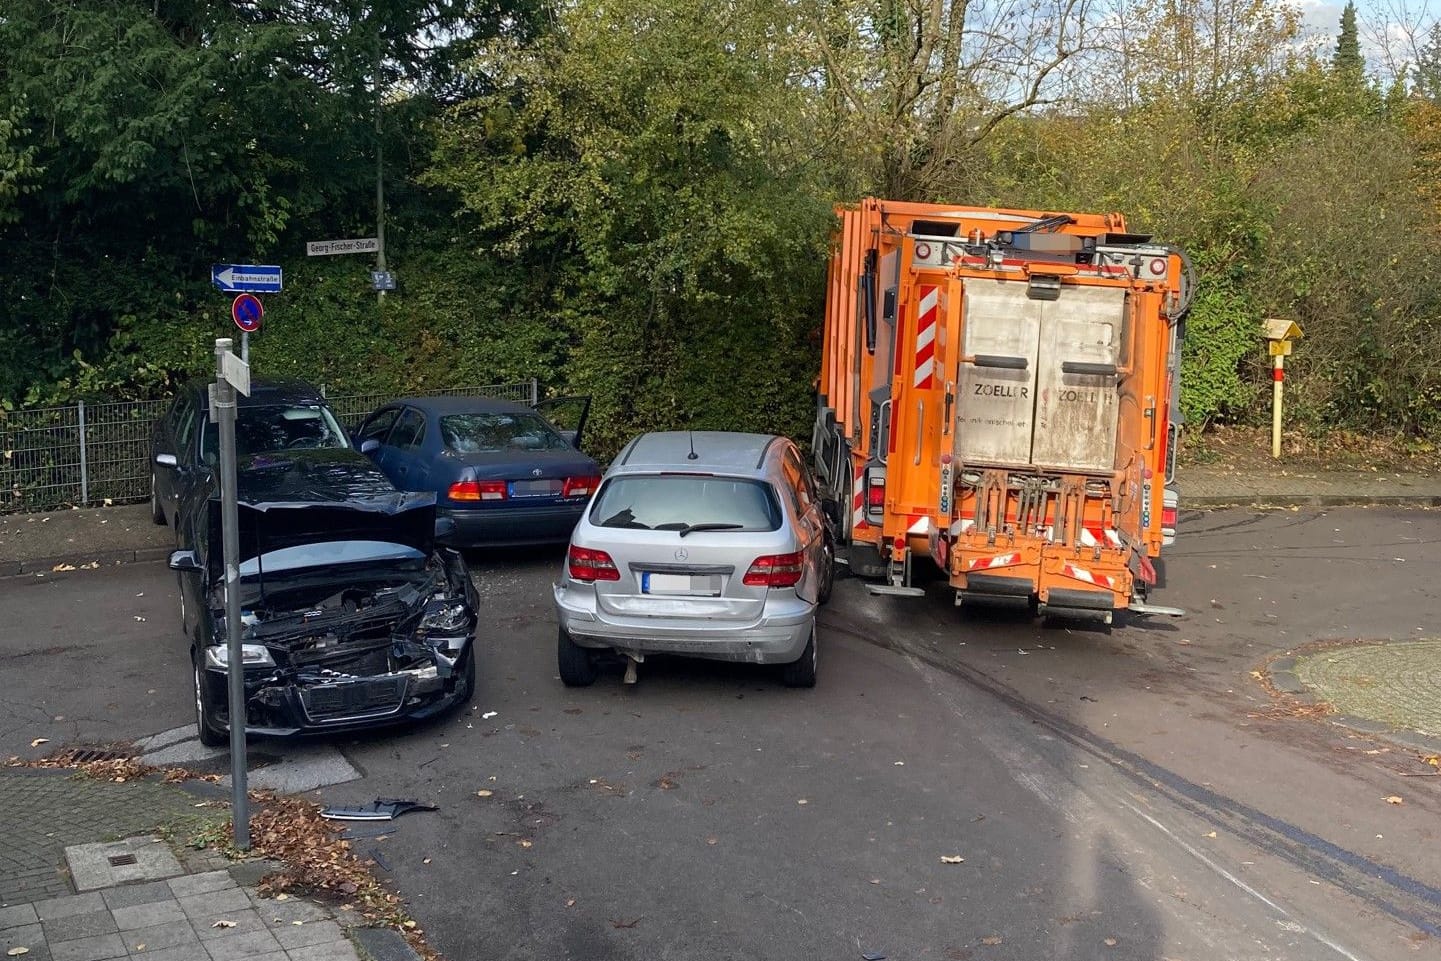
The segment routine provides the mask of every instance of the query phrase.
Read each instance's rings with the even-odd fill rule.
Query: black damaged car
[[[237,464],[240,605],[247,734],[266,735],[336,732],[430,718],[469,700],[475,687],[476,594],[461,553],[438,544],[434,494],[397,492],[374,465],[349,447],[282,450],[242,457]],[[219,489],[205,500],[208,517],[188,525],[190,546],[171,555],[170,567],[180,573],[182,618],[189,639],[198,727],[203,744],[219,746],[228,740],[227,647]]]

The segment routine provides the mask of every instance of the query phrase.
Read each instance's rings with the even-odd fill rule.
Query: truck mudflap
[[[1053,588],[1048,591],[1046,600],[1038,604],[1039,616],[1083,620],[1098,620],[1107,625],[1111,624],[1114,616],[1114,595],[1111,591],[1079,590]]]

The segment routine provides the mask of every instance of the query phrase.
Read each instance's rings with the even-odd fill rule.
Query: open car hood
[[[237,473],[239,563],[269,552],[302,545],[361,540],[401,544],[428,555],[434,550],[436,517],[434,492],[398,492],[368,459],[352,451],[298,451],[291,454],[251,458]],[[224,572],[219,491],[209,497],[206,556],[210,577],[218,580]]]

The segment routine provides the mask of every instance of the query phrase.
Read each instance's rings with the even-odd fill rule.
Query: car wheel
[[[215,723],[215,707],[202,681],[201,669],[197,664],[193,669],[197,728],[201,744],[208,747],[220,747],[226,745],[229,740],[228,733]]]
[[[154,473],[152,471],[151,486],[151,505],[152,521],[157,525],[164,526],[167,522],[163,509],[158,496],[156,480]]]
[[[818,604],[826,604],[831,598],[836,570],[835,555],[835,550],[831,541],[827,538],[823,543],[821,581],[819,588],[817,600]]]
[[[588,649],[576,644],[563,628],[558,628],[557,659],[560,676],[565,686],[580,687],[592,685],[599,673],[594,653]]]
[[[472,699],[476,686],[476,656],[474,643],[472,643],[465,667],[462,674],[460,685],[461,695],[457,700],[457,705],[464,705]]]
[[[785,665],[782,671],[782,680],[786,687],[801,688],[811,688],[815,686],[817,674],[817,627],[813,619],[809,640],[800,658],[793,662]]]

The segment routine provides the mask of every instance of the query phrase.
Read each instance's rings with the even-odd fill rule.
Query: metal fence
[[[150,436],[153,423],[169,409],[170,400],[84,403],[60,407],[0,410],[0,514],[78,505],[93,505],[145,500],[150,494]],[[422,396],[490,396],[533,404],[538,400],[535,379],[526,382],[417,392]],[[393,398],[392,394],[327,395],[327,402],[347,427],[355,427],[366,414]]]

